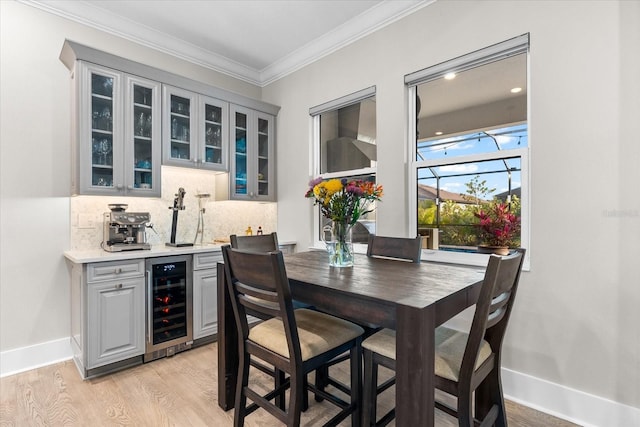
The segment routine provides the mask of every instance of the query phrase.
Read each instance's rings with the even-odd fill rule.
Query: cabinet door
[[[217,333],[217,273],[215,268],[211,269],[199,270],[194,271],[193,280],[193,338],[197,339]]]
[[[253,164],[255,171],[251,175],[255,180],[254,193],[253,197],[258,200],[275,200],[274,163],[274,129],[273,131],[274,122],[273,117],[269,115],[261,113],[256,113],[255,121],[256,127],[255,131],[256,135],[255,147],[256,159]]]
[[[88,284],[88,310],[87,329],[88,355],[87,368],[90,369],[144,354],[144,277],[127,280]]]
[[[160,174],[161,152],[161,119],[160,84],[133,76],[125,76],[126,91],[125,96],[125,148],[124,165],[126,193],[130,195],[141,196],[153,196],[157,197],[161,196]]]
[[[117,160],[122,158],[123,152],[122,127],[121,74],[109,69],[90,64],[80,63],[78,69],[80,82],[79,97],[77,146],[80,165],[79,187],[81,194],[101,194],[106,195],[117,194],[123,186],[122,177],[122,163]]]
[[[230,198],[234,199],[249,200],[249,175],[252,169],[249,165],[249,157],[248,140],[250,133],[249,127],[251,110],[237,106],[231,106],[230,111],[231,143],[230,158],[231,158],[230,175]]]
[[[271,201],[275,200],[274,163],[274,121],[272,116],[238,106],[230,106],[231,137],[232,136],[230,155],[231,160],[230,173],[230,198],[242,200]]]
[[[228,146],[228,132],[227,128],[228,118],[228,103],[210,97],[200,96],[199,113],[199,131],[200,149],[198,155],[198,165],[203,168],[214,170],[227,170]]]
[[[198,158],[197,135],[197,129],[196,125],[197,117],[197,95],[191,92],[165,85],[163,89],[164,116],[163,121],[163,163],[166,164],[185,167],[195,167]]]

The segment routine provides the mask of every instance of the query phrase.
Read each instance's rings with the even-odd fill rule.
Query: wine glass
[[[106,165],[108,164],[107,160],[107,156],[111,153],[111,145],[106,137],[100,140],[100,141],[98,149],[98,153],[100,154],[101,164]]]

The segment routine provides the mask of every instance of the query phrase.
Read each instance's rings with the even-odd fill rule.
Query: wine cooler
[[[190,349],[193,342],[192,323],[192,259],[190,255],[146,259],[147,290],[147,307],[146,350],[143,360],[146,362],[160,358],[170,356],[178,352]]]

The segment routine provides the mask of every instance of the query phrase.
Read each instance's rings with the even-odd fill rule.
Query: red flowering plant
[[[508,204],[496,199],[493,201],[482,205],[474,215],[479,219],[480,239],[483,245],[489,246],[508,247],[516,247],[519,245],[521,225],[521,221],[519,216],[511,212]]]

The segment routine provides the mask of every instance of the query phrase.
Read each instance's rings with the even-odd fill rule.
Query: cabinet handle
[[[122,273],[122,269],[120,268],[116,268],[115,270],[115,274],[119,274]]]
[[[121,289],[123,288],[123,284],[117,284],[115,287],[115,289]]]

